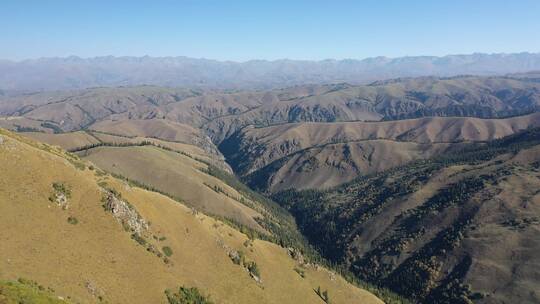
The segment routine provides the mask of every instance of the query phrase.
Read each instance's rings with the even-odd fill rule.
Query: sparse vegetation
[[[200,292],[197,288],[193,287],[189,288],[183,286],[178,289],[177,293],[170,290],[166,290],[165,293],[169,304],[211,304],[213,303],[208,296],[206,296]]]
[[[68,201],[71,197],[71,188],[63,183],[59,182],[55,182],[52,184],[53,192],[49,197],[49,201],[56,204],[65,210],[68,208]]]
[[[75,217],[72,216],[68,217],[67,221],[69,224],[76,225],[79,223],[78,219]]]
[[[65,195],[67,199],[71,198],[71,188],[65,184],[60,182],[54,182],[52,185],[52,186],[56,193],[60,193]]]
[[[172,256],[173,252],[171,248],[167,246],[164,246],[163,248],[162,246],[162,250],[164,254],[168,257]]]
[[[132,235],[131,233],[131,238],[137,242],[139,244],[143,246],[146,246],[147,243],[146,239],[137,233],[133,233]]]
[[[305,278],[306,274],[305,275],[305,270],[302,269],[298,267],[295,267],[294,270],[296,272],[303,278]]]
[[[329,304],[331,303],[330,300],[329,295],[327,290],[323,290],[322,292],[320,286],[318,286],[317,289],[314,290],[315,292],[325,303]]]
[[[252,261],[250,262],[245,263],[245,266],[250,273],[251,274],[259,278],[260,278],[260,270],[256,262]]]
[[[0,281],[0,303],[5,304],[65,304],[70,302],[60,299],[54,295],[54,290],[50,288],[46,288],[33,281],[20,278],[17,282],[11,281]]]

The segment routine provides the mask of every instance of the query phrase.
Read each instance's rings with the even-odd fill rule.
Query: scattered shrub
[[[295,267],[294,270],[296,272],[303,278],[305,278],[305,272],[304,270],[297,267]]]
[[[135,240],[135,241],[141,245],[145,246],[147,242],[143,237],[136,233],[133,233],[131,236],[131,238]]]
[[[249,272],[253,275],[260,278],[260,271],[256,262],[252,261],[253,262],[249,262],[245,265]]]
[[[70,216],[69,218],[68,216],[67,222],[73,225],[79,224],[77,223],[79,222],[78,219],[72,216]]]
[[[237,252],[233,252],[229,254],[230,257],[234,264],[239,265],[243,265],[245,262],[245,255],[243,251],[239,251]]]
[[[56,193],[61,193],[65,195],[67,199],[71,198],[71,190],[69,186],[67,186],[63,183],[58,182],[54,182],[52,185],[52,186]]]
[[[172,256],[173,252],[171,248],[167,246],[164,246],[162,249],[163,253],[168,257]]]
[[[319,285],[316,290],[314,290],[315,292],[325,303],[330,304],[330,302],[329,295],[327,290],[321,291],[321,289]]]
[[[170,290],[166,290],[165,293],[169,304],[214,304],[210,300],[208,296],[203,295],[198,289],[194,287],[188,288],[183,286],[179,288],[178,292],[174,293],[174,292]]]

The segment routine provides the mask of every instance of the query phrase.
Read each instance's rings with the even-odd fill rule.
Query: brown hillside
[[[419,303],[540,303],[539,288],[540,260],[536,253],[540,248],[540,174],[540,133],[538,128],[483,145],[470,146],[456,153],[449,153],[438,158],[410,164],[365,177],[326,191],[283,192],[273,196],[295,215],[302,230],[314,244],[318,246],[326,256],[344,265],[360,277],[387,287]]]
[[[436,117],[394,121],[376,122],[306,123],[286,124],[263,128],[247,127],[223,143],[220,148],[236,171],[252,180],[252,184],[272,190],[281,190],[285,187],[312,188],[331,186],[350,180],[356,176],[374,172],[400,165],[412,160],[435,155],[460,142],[485,141],[503,137],[528,128],[540,126],[540,114],[536,113],[528,115],[502,119],[488,119],[453,117]]]

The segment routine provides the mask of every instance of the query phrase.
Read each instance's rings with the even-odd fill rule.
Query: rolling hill
[[[464,142],[481,142],[503,137],[528,128],[540,126],[540,113],[503,119],[485,119],[462,117],[435,117],[393,121],[375,122],[309,123],[285,124],[262,128],[246,127],[221,143],[220,148],[235,171],[246,179],[251,186],[264,190],[276,191],[292,188],[304,189],[311,188],[330,187],[349,181],[358,176],[377,172],[404,164],[412,160],[427,158],[458,147]]]
[[[25,117],[17,123],[22,127],[36,128],[36,120],[42,127],[61,132],[97,127],[116,121],[136,120],[167,120],[169,125],[174,123],[203,130],[216,145],[247,125],[265,126],[297,122],[329,122],[390,120],[430,116],[466,116],[484,118],[496,118],[526,114],[536,111],[540,105],[540,83],[523,78],[462,76],[450,78],[438,78],[430,77],[402,79],[353,86],[344,84],[293,87],[285,89],[255,92],[237,92],[229,93],[172,89],[147,86],[126,88],[100,88],[63,92],[47,92],[0,99],[0,115]],[[152,132],[154,137],[161,136],[159,132]],[[8,123],[0,121],[4,125]]]
[[[332,303],[350,303],[351,299],[364,303],[383,303],[373,295],[349,284],[338,275],[323,268],[291,258],[287,250],[267,241],[251,238],[224,223],[197,212],[166,196],[133,186],[104,173],[100,169],[59,149],[0,129],[0,166],[3,173],[0,177],[0,218],[0,249],[0,300],[9,302],[32,299],[33,303],[166,303],[165,289],[177,290],[179,286],[194,287],[218,303],[315,303],[322,300],[316,291],[318,287],[327,290]]]

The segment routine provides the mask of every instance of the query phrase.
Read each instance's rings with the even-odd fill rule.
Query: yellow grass
[[[164,192],[180,198],[189,204],[209,213],[232,218],[253,228],[261,228],[253,218],[261,214],[247,207],[234,198],[240,199],[242,195],[218,179],[204,173],[200,170],[208,166],[193,159],[178,153],[167,151],[151,146],[137,146],[135,147],[101,147],[89,150],[88,153],[82,151],[81,156],[107,171],[118,174],[154,187]],[[212,187],[217,185],[228,193],[230,197],[212,190],[207,185]]]
[[[309,269],[304,280],[294,271],[295,263],[281,247],[262,241],[254,241],[253,253],[242,245],[247,238],[239,232],[202,214],[194,215],[189,208],[162,195],[129,186],[111,177],[98,177],[95,171],[77,169],[57,151],[47,152],[40,149],[44,147],[0,130],[3,141],[0,145],[0,168],[3,173],[0,177],[0,280],[12,280],[23,276],[55,289],[57,294],[65,297],[70,296],[73,302],[90,303],[97,302],[97,298],[88,291],[87,284],[94,286],[108,303],[165,303],[164,290],[182,285],[197,287],[207,293],[218,303],[322,303],[312,290],[318,286],[328,290],[334,303],[382,303],[372,295],[348,284],[340,278],[333,280],[326,270]],[[122,193],[122,197],[131,203],[146,220],[151,222],[150,231],[154,235],[165,236],[166,240],[154,243],[173,248],[172,265],[167,265],[159,258],[138,245],[113,217],[101,207],[102,194],[97,181],[106,181],[109,185]],[[259,287],[243,268],[232,263],[221,244],[246,251],[248,259],[256,261],[260,267],[263,281]],[[72,196],[69,200],[69,208],[64,210],[48,200],[54,182],[62,182],[72,188]],[[66,221],[69,216],[76,217],[80,223],[73,225]]]
[[[31,138],[38,141],[45,142],[49,144],[61,147],[66,150],[70,150],[72,149],[99,143],[99,141],[95,138],[85,132],[81,131],[76,132],[55,134],[49,133],[31,132],[27,132],[23,133],[23,135]]]

